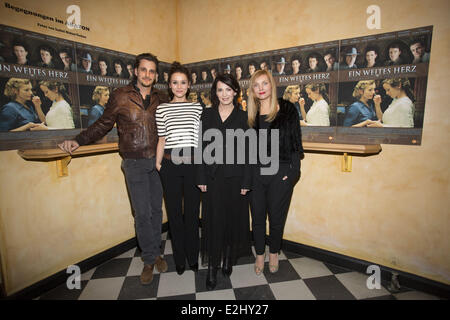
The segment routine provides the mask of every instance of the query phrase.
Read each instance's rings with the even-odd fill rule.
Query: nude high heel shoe
[[[278,261],[279,258],[277,253],[277,264],[275,265],[270,264],[270,261],[269,264],[269,269],[270,273],[274,274],[275,273],[279,270],[279,259]]]
[[[263,273],[264,269],[264,266],[265,256],[264,254],[264,258],[262,267],[260,267],[256,265],[256,261],[255,260],[254,270],[256,275],[259,276]]]

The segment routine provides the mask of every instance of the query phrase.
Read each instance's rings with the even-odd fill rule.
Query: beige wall
[[[1,24],[46,34],[57,37],[131,54],[138,54],[144,52],[151,52],[164,61],[170,61],[175,58],[177,48],[176,33],[176,0],[159,1],[155,0],[99,0],[95,1],[83,0],[16,0],[12,1],[0,0]],[[70,5],[75,4],[81,7],[81,25],[89,27],[90,31],[80,31],[64,29],[64,25],[54,22],[45,21],[39,18],[18,13],[10,9],[5,8],[5,2],[18,7],[56,18],[66,20],[68,16],[65,9]],[[38,27],[38,23],[63,29],[83,35],[86,39],[76,36]]]
[[[352,173],[340,172],[340,156],[307,154],[302,164],[302,179],[296,187],[285,231],[286,239],[381,264],[441,282],[450,284],[450,235],[449,145],[450,128],[446,103],[450,100],[446,87],[449,43],[449,1],[352,1],[348,0],[332,1],[272,1],[268,0],[226,1],[196,0],[182,1],[134,0],[86,1],[23,1],[15,0],[13,4],[63,18],[66,5],[76,3],[82,7],[82,23],[92,30],[84,33],[88,38],[82,41],[77,37],[65,37],[71,40],[135,54],[145,51],[152,51],[165,61],[179,59],[184,63],[392,31],[434,25],[422,147],[385,145],[380,155],[364,158],[354,157]],[[0,180],[2,184],[0,195],[0,247],[3,276],[8,295],[17,291],[134,236],[133,220],[117,153],[88,157],[74,158],[69,166],[69,177],[56,178],[55,162],[26,162],[14,151],[0,152]],[[0,16],[3,24],[43,33],[36,25],[38,18],[19,19],[4,7],[1,0]],[[366,29],[366,7],[376,3],[382,8],[382,30]]]
[[[11,294],[64,269],[69,265],[79,262],[134,237],[134,224],[123,175],[120,169],[121,157],[116,153],[96,156],[75,158],[69,163],[69,177],[57,178],[55,162],[45,162],[25,161],[14,151],[0,152],[0,180],[2,185],[0,195],[0,247],[3,277],[7,293]],[[53,17],[64,18],[68,16],[65,12],[68,5],[77,4],[81,7],[81,24],[90,27],[90,32],[74,31],[87,37],[85,39],[43,29],[36,23],[62,28],[65,26],[17,13],[4,7],[4,0],[0,5],[1,23],[7,25],[118,51],[134,54],[151,51],[164,61],[173,61],[176,53],[176,1],[142,0],[75,1],[53,0],[33,1],[15,0],[8,2],[16,6]]]
[[[409,0],[387,1],[357,0],[278,1],[264,0],[230,1],[208,0],[180,1],[179,44],[181,61],[185,63],[328,41],[434,25],[422,146],[408,146],[384,145],[380,155],[362,158],[353,157],[353,171],[347,174],[340,171],[340,156],[307,153],[302,165],[302,179],[296,186],[285,230],[285,239],[366,260],[450,284],[450,236],[449,143],[450,133],[448,103],[448,69],[450,1],[417,1]],[[368,30],[366,24],[366,7],[376,3],[381,9],[381,30]],[[209,27],[213,19],[214,27]]]

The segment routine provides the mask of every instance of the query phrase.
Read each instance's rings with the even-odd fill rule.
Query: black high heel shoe
[[[185,269],[185,265],[176,265],[176,271],[178,275],[182,275],[184,273]]]
[[[208,267],[208,271],[206,281],[206,286],[207,290],[212,290],[216,287],[217,281],[217,270],[219,269],[212,267],[209,263]]]
[[[199,272],[198,271],[199,266],[198,263],[194,263],[196,264],[190,265],[190,269],[195,273]]]
[[[227,246],[223,259],[222,272],[224,275],[229,277],[232,273],[231,253],[231,248]]]

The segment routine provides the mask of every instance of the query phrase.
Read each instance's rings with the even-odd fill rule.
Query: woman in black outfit
[[[233,129],[248,130],[247,113],[240,110],[237,100],[240,89],[239,84],[235,78],[229,74],[217,75],[212,86],[211,93],[212,107],[205,109],[202,115],[202,122],[203,140],[207,139],[206,130],[212,129],[223,138],[223,144],[216,148],[223,150],[223,155],[211,151],[212,157],[208,157],[208,150],[212,150],[212,145],[207,148],[209,144],[217,143],[215,138],[203,142],[203,163],[197,171],[197,185],[203,193],[204,209],[202,213],[202,254],[208,258],[208,271],[206,283],[207,290],[212,290],[217,284],[217,271],[223,256],[222,272],[226,276],[231,275],[233,266],[239,257],[246,255],[251,255],[251,236],[249,226],[249,212],[248,193],[251,183],[251,168],[247,161],[243,164],[237,164],[238,152],[245,152],[248,159],[245,143],[234,143],[234,150],[226,148],[226,129]],[[234,164],[226,163],[227,155],[234,151]]]
[[[250,86],[248,110],[248,117],[249,127],[257,129],[260,138],[261,129],[267,129],[268,152],[274,147],[270,145],[272,130],[278,130],[279,136],[279,160],[279,167],[277,173],[270,175],[264,175],[264,167],[270,167],[258,161],[258,165],[254,166],[251,200],[252,230],[255,243],[255,250],[257,255],[254,268],[257,275],[261,274],[264,268],[265,254],[266,219],[269,215],[270,230],[269,239],[269,270],[272,274],[278,271],[278,254],[281,248],[283,232],[294,186],[300,177],[300,161],[303,157],[303,151],[299,118],[295,107],[291,102],[281,99],[277,99],[275,83],[271,74],[264,70],[259,70],[253,74],[250,80]],[[261,155],[260,149],[257,155]]]
[[[195,183],[195,165],[193,161],[194,150],[198,147],[198,139],[200,120],[203,109],[200,103],[194,103],[187,101],[190,85],[190,76],[189,69],[175,61],[171,66],[169,73],[169,81],[168,86],[170,102],[159,105],[156,111],[156,119],[159,138],[157,148],[156,167],[160,174],[164,192],[165,203],[172,243],[173,255],[177,273],[180,275],[184,273],[187,260],[190,270],[198,272],[199,240],[199,222],[200,192]]]

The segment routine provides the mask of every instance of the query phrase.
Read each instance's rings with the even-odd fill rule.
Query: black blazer
[[[209,129],[217,129],[221,132],[223,140],[222,148],[223,158],[223,164],[216,164],[218,163],[208,164],[204,163],[204,160],[202,156],[202,164],[197,166],[196,175],[196,185],[207,185],[207,176],[214,177],[216,172],[219,167],[223,168],[225,177],[242,177],[241,189],[251,189],[251,167],[248,160],[248,140],[245,145],[246,159],[246,164],[237,164],[237,145],[235,137],[234,150],[234,164],[226,164],[226,154],[231,151],[226,149],[226,129],[241,129],[245,131],[249,129],[248,122],[247,113],[235,107],[227,119],[223,123],[217,108],[212,107],[210,108],[205,108],[202,114],[201,120],[202,126],[202,136]],[[202,154],[207,146],[214,143],[214,139],[211,141],[203,141],[202,148]],[[215,156],[215,151],[211,153]],[[214,147],[212,144],[210,148]]]

